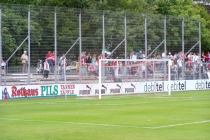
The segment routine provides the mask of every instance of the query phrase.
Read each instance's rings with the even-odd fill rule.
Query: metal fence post
[[[105,21],[104,12],[103,10],[102,21],[102,30],[103,34],[102,32],[103,37],[102,35],[103,39],[103,41],[102,52],[104,56],[105,46],[105,23],[104,19]]]
[[[167,44],[166,43],[168,42],[166,42],[167,28],[167,22],[166,17],[165,15],[164,22],[164,52],[166,56],[167,54]]]
[[[167,56],[167,47],[166,40],[167,30],[167,26],[166,15],[164,18],[164,52],[165,55],[164,58],[165,56],[164,60]],[[166,77],[167,73],[167,67],[165,62],[164,64],[164,72],[165,78],[163,79],[166,79],[167,75]],[[168,65],[169,65],[169,64],[168,63]]]
[[[124,33],[125,47],[125,55],[124,53],[125,56],[125,60],[127,57],[127,22],[126,13],[125,11],[124,24]]]
[[[80,60],[79,64],[80,68],[79,69],[79,76],[80,78],[79,79],[81,80],[81,68],[80,70],[81,66],[81,61],[82,47],[82,39],[81,26],[81,10],[80,8],[79,21],[79,39],[80,37],[79,42],[79,62]],[[80,81],[80,82],[81,82],[82,81]]]
[[[144,36],[145,40],[144,41],[145,45],[144,43],[145,49],[145,58],[147,58],[147,53],[148,49],[147,46],[148,48],[147,35],[147,18],[145,15],[144,22]]]
[[[55,63],[54,75],[55,77],[55,83],[59,82],[58,81],[57,76],[58,73],[57,68],[58,67],[57,60],[57,17],[56,8],[55,6],[54,17],[54,49]]]
[[[147,58],[148,52],[147,53],[148,49],[148,45],[147,38],[148,40],[147,35],[147,18],[145,15],[144,22],[144,35],[145,41],[144,39],[145,43],[144,45],[145,47],[145,58]],[[147,81],[147,73],[148,73],[146,69],[145,71],[145,78]],[[146,66],[144,67],[147,67],[147,63],[145,64]]]
[[[201,22],[199,20],[199,53],[198,55],[200,58],[199,62],[200,60],[199,71],[199,79],[201,79],[202,78],[201,73],[201,62],[202,64],[201,59],[201,52],[202,54],[201,49]]]
[[[31,59],[30,55],[31,57],[31,46],[30,48],[31,42],[30,43],[31,39],[30,37],[31,31],[31,22],[30,24],[31,20],[30,22],[31,18],[30,6],[29,5],[28,16],[28,84],[30,84],[31,80],[31,64],[30,66],[31,62],[30,59]]]
[[[182,37],[181,35],[182,39],[181,37],[182,43],[182,53],[185,54],[185,36],[184,38],[185,34],[185,26],[184,17],[182,20],[182,35],[181,33]],[[185,71],[184,73],[185,69],[185,62],[183,62],[182,75],[182,80],[185,76]]]

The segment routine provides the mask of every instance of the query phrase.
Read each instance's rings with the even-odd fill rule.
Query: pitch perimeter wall
[[[7,99],[21,98],[28,97],[30,98],[35,97],[51,97],[64,95],[85,96],[97,96],[99,92],[99,84],[95,83],[96,84],[65,84],[33,85],[21,85],[5,86],[1,86],[0,89],[0,100]],[[149,93],[164,92],[168,92],[169,87],[171,86],[171,91],[179,91],[200,90],[209,90],[210,88],[210,80],[180,80],[178,81],[172,81],[170,82],[170,86],[168,81],[143,82],[135,82],[113,83],[106,83],[102,84],[102,88],[101,88],[103,96],[104,95],[127,94],[138,93]]]

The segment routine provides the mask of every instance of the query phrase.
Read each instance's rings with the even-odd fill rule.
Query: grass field
[[[65,102],[64,98],[38,99],[25,99],[11,100],[7,102],[0,101],[0,140],[210,140],[210,91],[196,91],[192,92],[174,93],[170,96],[162,94],[149,94],[125,96],[110,96],[104,97],[100,100],[93,98],[85,98],[69,97]]]

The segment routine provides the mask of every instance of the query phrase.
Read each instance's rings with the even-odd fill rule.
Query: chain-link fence
[[[43,7],[16,5],[0,5],[0,58],[2,58],[1,81],[7,82],[32,83],[39,83],[44,82],[55,83],[69,81],[82,82],[85,80],[97,80],[97,75],[92,73],[91,64],[98,65],[98,59],[103,58],[126,58],[135,59],[173,57],[176,63],[179,58],[182,58],[182,79],[185,79],[186,64],[185,60],[189,54],[194,53],[201,59],[200,22],[189,19],[157,15],[150,15],[120,11],[101,11],[81,9],[74,9],[55,7]],[[199,71],[201,74],[201,68],[199,64]],[[50,72],[45,72],[45,70]]]

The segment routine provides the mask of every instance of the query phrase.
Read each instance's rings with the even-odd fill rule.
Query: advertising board
[[[39,85],[21,85],[5,86],[1,86],[0,89],[0,100],[11,98],[35,97],[57,96],[62,95],[66,95],[87,96],[94,96],[99,94],[99,84],[95,83],[96,84],[61,84]],[[129,82],[107,83],[103,83],[101,86],[101,91],[102,95],[122,94],[139,93],[145,93],[164,92],[168,92],[169,88],[171,88],[171,91],[177,91],[198,90],[209,90],[210,88],[210,80],[178,80],[176,81],[170,81],[170,86],[168,81],[163,81],[135,82]]]

